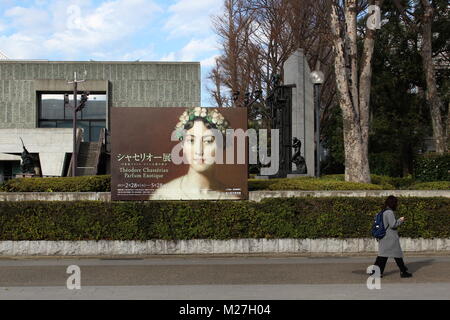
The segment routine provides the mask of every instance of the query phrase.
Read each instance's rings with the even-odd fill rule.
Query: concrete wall
[[[376,191],[253,191],[249,192],[249,200],[258,202],[266,198],[279,198],[302,197],[377,197],[384,198],[390,195],[401,197],[422,197],[426,198],[433,197],[437,197],[450,198],[450,191],[440,190],[378,190]],[[111,202],[111,194],[107,192],[65,193],[60,193],[56,192],[54,193],[0,193],[0,201],[83,201],[100,201]]]
[[[63,176],[64,165],[67,152],[72,154],[73,146],[73,133],[72,129],[0,129],[0,161],[4,161],[13,156],[9,155],[1,156],[7,153],[21,154],[23,150],[19,137],[22,139],[27,149],[30,153],[35,153],[39,154],[42,172],[43,176]]]
[[[73,79],[74,72],[78,73],[80,78],[87,70],[87,82],[80,85],[79,90],[95,90],[107,88],[109,108],[114,107],[187,107],[200,106],[201,94],[200,63],[141,62],[69,62],[0,60],[0,129],[27,128],[36,128],[38,115],[36,91],[68,90],[72,88],[66,82]]]
[[[267,198],[280,198],[303,197],[376,197],[385,198],[391,195],[398,197],[439,197],[450,198],[450,191],[444,190],[354,190],[350,191],[255,191],[249,193],[249,200],[258,202]]]
[[[376,239],[233,239],[231,240],[191,240],[169,241],[164,240],[142,241],[20,241],[0,241],[0,256],[111,256],[144,255],[185,255],[194,254],[198,255],[207,254],[350,254],[367,253],[374,254],[379,249]],[[402,248],[407,252],[450,253],[450,239],[422,239],[400,238]]]

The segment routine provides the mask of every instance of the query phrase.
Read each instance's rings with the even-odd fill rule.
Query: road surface
[[[414,277],[410,279],[401,279],[395,261],[388,262],[384,276],[381,280],[381,289],[368,290],[366,269],[373,263],[375,257],[298,257],[276,256],[248,257],[244,256],[230,257],[206,257],[179,256],[135,258],[66,258],[0,259],[0,299],[138,299],[167,300],[261,300],[338,299],[450,299],[450,256],[424,256],[406,256],[405,261]],[[67,268],[72,265],[79,266],[81,290],[68,290],[67,281],[72,274],[67,274]]]

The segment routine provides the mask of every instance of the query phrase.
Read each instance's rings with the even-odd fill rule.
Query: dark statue
[[[278,129],[280,136],[279,161],[279,172],[275,175],[271,176],[271,178],[286,178],[288,174],[292,174],[292,90],[296,85],[285,85],[282,83],[282,79],[280,75],[274,75],[271,79],[271,84],[273,87],[266,100],[266,105],[271,111],[272,129]]]
[[[298,138],[294,137],[293,139],[293,143],[292,147],[295,151],[295,152],[292,158],[292,162],[296,165],[296,170],[292,173],[297,174],[305,174],[307,173],[307,169],[306,162],[303,156],[301,156],[301,148],[302,144],[300,140]]]
[[[281,83],[281,76],[279,74],[276,74],[272,75],[271,79],[271,83],[273,87],[274,88],[279,87]]]
[[[307,168],[305,159],[301,155],[301,144],[300,140],[296,138],[292,138],[292,91],[296,84],[284,85],[280,75],[274,74],[271,79],[271,84],[272,90],[269,91],[265,103],[266,107],[271,113],[263,116],[271,120],[271,129],[279,129],[279,139],[280,143],[279,154],[279,168],[278,173],[269,176],[269,178],[285,178],[292,174],[307,174]],[[292,171],[293,163],[296,165],[296,170]],[[293,149],[295,153],[293,154]]]
[[[23,147],[23,151],[21,154],[22,161],[21,168],[23,174],[35,174],[35,171],[34,158],[29,152],[26,148],[24,144],[22,139],[21,139]]]

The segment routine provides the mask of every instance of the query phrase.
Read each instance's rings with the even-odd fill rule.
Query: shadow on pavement
[[[405,264],[407,267],[409,272],[414,274],[422,268],[432,265],[435,260],[433,259],[429,259],[425,260],[407,263],[409,262],[405,259]],[[384,276],[386,276],[399,273],[399,270],[393,258],[390,258],[386,267],[387,270],[388,266],[390,267],[388,268],[394,268],[394,270],[388,271],[385,270]],[[367,275],[366,271],[364,270],[356,270],[351,272],[354,274],[363,275]],[[389,266],[390,261],[392,263],[391,266]]]
[[[405,261],[405,264],[408,269],[408,273],[409,272],[414,274],[415,273],[422,268],[427,266],[432,265],[435,260],[433,259],[428,259],[426,260],[413,262],[407,263],[409,262]],[[394,261],[394,263],[393,267],[397,269],[393,271],[385,272],[384,276],[385,275],[388,275],[395,274],[399,273],[399,270],[397,266]]]

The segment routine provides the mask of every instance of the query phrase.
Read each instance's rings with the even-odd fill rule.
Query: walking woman
[[[405,220],[405,218],[396,219],[394,213],[397,210],[398,200],[395,196],[389,196],[386,200],[383,208],[384,212],[383,215],[383,221],[386,231],[386,235],[379,242],[379,253],[375,263],[380,269],[381,277],[383,274],[388,258],[394,258],[400,270],[402,278],[408,278],[412,277],[412,274],[408,272],[403,260],[403,253],[400,244],[397,228],[403,224]]]

